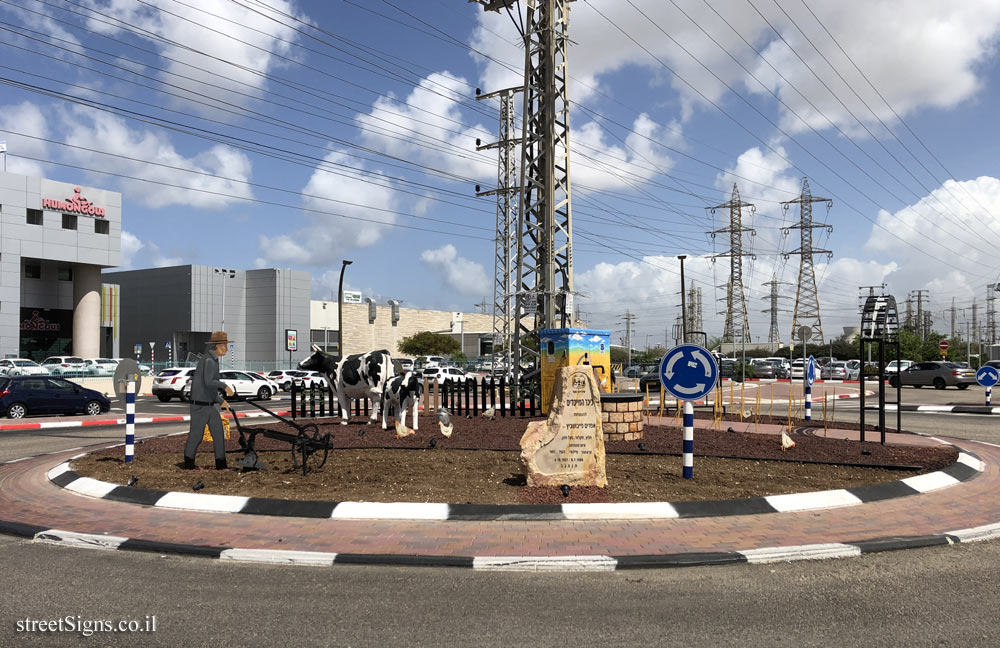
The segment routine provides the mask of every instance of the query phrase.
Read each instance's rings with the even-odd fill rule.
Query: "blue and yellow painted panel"
[[[586,363],[596,368],[596,377],[602,392],[611,392],[610,331],[572,328],[546,329],[539,331],[541,371],[541,405],[543,414],[547,414],[552,398],[555,379],[559,368]]]

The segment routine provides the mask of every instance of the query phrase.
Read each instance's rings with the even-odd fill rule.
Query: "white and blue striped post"
[[[693,479],[693,437],[694,427],[693,404],[691,401],[685,401],[683,411],[683,479]]]
[[[811,390],[811,386],[806,380],[804,387],[804,417],[806,421],[811,421],[811,409],[812,403]]]
[[[986,399],[986,406],[990,406],[991,404],[992,387],[991,386],[987,386],[985,387]]]
[[[132,462],[134,456],[134,426],[135,404],[135,381],[129,380],[126,386],[126,429],[125,452],[125,462]]]

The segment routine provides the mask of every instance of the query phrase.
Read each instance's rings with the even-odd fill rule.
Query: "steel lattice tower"
[[[748,256],[753,258],[753,254],[744,254],[742,250],[744,231],[756,235],[752,228],[742,227],[742,208],[749,208],[752,217],[756,207],[750,203],[742,202],[735,182],[730,201],[707,209],[713,214],[720,209],[728,209],[730,217],[729,227],[709,232],[713,238],[718,234],[726,232],[729,236],[729,253],[714,254],[713,258],[730,257],[730,277],[727,283],[726,316],[723,339],[732,342],[750,342],[748,319],[742,273],[743,257]]]
[[[833,200],[826,198],[812,197],[807,178],[803,178],[801,194],[799,198],[781,203],[785,212],[791,204],[800,204],[800,224],[781,229],[786,236],[793,229],[800,229],[801,242],[798,250],[782,255],[786,258],[795,255],[800,255],[800,266],[793,317],[791,336],[793,343],[800,327],[807,326],[813,331],[811,340],[818,340],[820,344],[824,343],[813,259],[813,254],[825,254],[832,257],[832,252],[828,250],[818,249],[813,246],[813,229],[825,228],[832,233],[832,227],[824,223],[814,223],[812,215],[812,203],[826,202],[828,214]]]
[[[776,274],[772,274],[772,280],[761,285],[770,287],[769,295],[762,299],[769,300],[769,308],[765,309],[760,312],[770,313],[770,326],[768,336],[768,342],[772,347],[772,353],[774,344],[780,343],[780,335],[778,321],[778,314],[783,309],[779,309],[778,301],[781,297],[778,293],[778,285],[790,285],[786,282],[778,282]]]
[[[568,50],[569,0],[526,0],[526,20],[524,34],[525,62],[522,122],[522,148],[515,264],[516,268],[514,369],[519,380],[533,378],[539,371],[537,333],[539,329],[565,327],[572,323],[573,303],[572,231],[570,177],[568,70]],[[515,0],[469,0],[479,2],[486,10],[499,11],[515,5]]]
[[[514,134],[514,95],[522,90],[519,86],[485,94],[477,94],[477,99],[482,100],[498,97],[500,101],[499,137],[495,143],[483,144],[477,139],[477,150],[498,149],[498,172],[496,189],[481,192],[477,185],[477,196],[495,195],[497,199],[493,309],[494,358],[500,358],[505,375],[512,367],[513,351],[511,333],[514,328],[514,299],[516,276],[514,269],[514,257],[516,253],[515,236],[517,226],[518,160],[520,141]]]

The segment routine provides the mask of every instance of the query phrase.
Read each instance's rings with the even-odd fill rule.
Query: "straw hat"
[[[228,346],[229,341],[226,332],[222,331],[213,332],[210,338],[206,343],[207,346],[214,346],[220,344],[227,344]]]

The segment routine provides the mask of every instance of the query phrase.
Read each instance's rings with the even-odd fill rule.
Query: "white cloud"
[[[737,101],[706,68],[733,87],[756,93],[766,93],[730,56],[729,52],[814,127],[827,129],[830,125],[791,88],[797,88],[838,125],[848,125],[854,120],[795,54],[799,54],[852,111],[867,122],[875,121],[859,99],[855,98],[809,42],[815,43],[882,119],[893,117],[823,30],[824,25],[902,116],[922,107],[948,108],[971,97],[982,86],[980,63],[992,52],[1000,23],[1000,5],[994,0],[971,0],[950,3],[921,0],[843,0],[833,3],[809,3],[823,24],[819,24],[801,3],[781,3],[789,19],[775,5],[741,2],[678,3],[687,16],[672,4],[658,0],[632,0],[652,22],[621,0],[596,0],[571,5],[569,68],[572,100],[586,102],[594,98],[596,89],[606,92],[604,75],[631,65],[647,69],[651,97],[672,101],[658,85],[664,76],[678,96],[685,121],[697,110],[710,108],[708,101]],[[506,12],[482,12],[471,44],[507,66],[472,55],[482,65],[481,84],[488,90],[520,84],[524,61],[519,36]],[[796,131],[808,128],[782,107],[781,124]],[[765,54],[787,80],[783,80],[746,45],[743,38]],[[755,9],[755,4],[794,50],[794,54]],[[673,76],[636,41],[683,78]],[[598,10],[619,26],[628,37],[599,14]],[[670,41],[664,31],[687,50]],[[739,36],[722,19],[739,30]]]
[[[174,266],[183,264],[182,256],[167,256],[163,254],[159,246],[151,241],[143,241],[128,231],[123,230],[121,241],[121,258],[120,267],[124,269]]]
[[[429,268],[437,273],[444,282],[446,288],[457,292],[463,295],[484,295],[490,290],[490,281],[483,266],[458,255],[456,248],[450,243],[436,249],[423,251],[420,256],[421,261]]]
[[[87,167],[146,179],[154,182],[119,179],[123,191],[128,193],[130,198],[152,208],[161,208],[173,205],[183,205],[209,209],[221,209],[238,201],[237,197],[250,198],[253,194],[245,183],[251,176],[251,163],[248,157],[238,150],[222,145],[215,145],[190,157],[181,155],[165,133],[130,128],[126,121],[116,116],[78,106],[71,111],[57,110],[59,126],[66,132],[64,142],[80,148],[61,149],[66,158]],[[125,157],[111,157],[90,151],[102,151]],[[147,162],[153,162],[164,166],[151,165]]]
[[[305,207],[317,211],[305,212],[306,227],[287,234],[271,237],[261,235],[259,245],[262,256],[268,263],[319,266],[326,266],[341,253],[350,249],[367,247],[381,241],[387,225],[396,223],[396,216],[384,210],[398,210],[398,193],[381,171],[368,169],[341,149],[330,153],[324,159],[325,167],[336,166],[356,176],[337,175],[320,167],[315,170],[303,191]]]
[[[0,139],[7,142],[6,168],[8,172],[40,178],[44,175],[42,165],[32,160],[19,159],[18,155],[43,159],[48,158],[48,144],[35,138],[49,138],[50,134],[47,120],[38,106],[30,102],[26,101],[19,104],[11,104],[0,107]]]
[[[120,262],[120,267],[124,269],[131,269],[134,256],[143,246],[143,244],[138,237],[123,229],[121,235]]]
[[[280,23],[288,21],[264,8],[258,13],[239,4],[222,0],[204,0],[191,6],[165,0],[154,0],[141,4],[128,0],[87,0],[93,9],[139,28],[127,27],[130,37],[143,37],[142,31],[152,33],[146,38],[159,49],[160,55],[174,60],[162,60],[168,71],[184,77],[161,74],[164,79],[191,93],[190,97],[198,99],[196,93],[233,102],[235,96],[225,90],[253,93],[267,83],[261,74],[268,74],[284,64],[279,56],[292,57],[292,44],[297,38],[296,30]],[[293,3],[285,0],[274,0],[267,4],[276,12],[291,14],[308,21],[304,15],[298,14]],[[88,21],[88,28],[104,33],[115,34],[121,31],[102,18]]]

